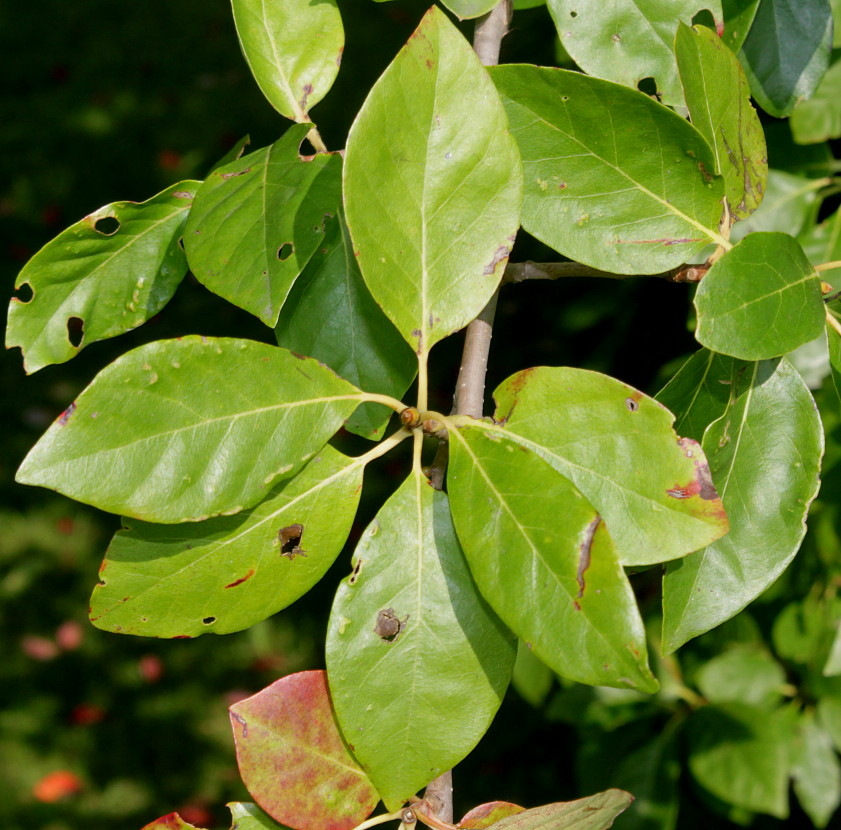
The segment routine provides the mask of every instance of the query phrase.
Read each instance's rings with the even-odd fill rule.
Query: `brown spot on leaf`
[[[579,545],[579,558],[576,578],[579,588],[577,598],[583,598],[586,586],[585,577],[587,571],[591,563],[591,552],[595,534],[601,522],[601,517],[597,514],[594,519],[590,522],[585,530],[584,537]],[[579,606],[576,610],[580,610]]]
[[[254,569],[250,569],[246,575],[224,586],[226,589],[229,588],[235,587],[243,583],[249,579],[254,575]]]
[[[72,415],[76,408],[76,403],[74,402],[69,405],[59,417],[58,420],[58,426],[64,426]]]
[[[308,83],[303,86],[303,94],[299,102],[301,109],[306,112],[307,108],[307,104],[308,98],[313,92],[313,88],[312,84]]]
[[[483,275],[493,275],[500,263],[508,259],[511,251],[510,247],[502,245],[497,248],[490,263],[486,265],[483,271]]]
[[[239,723],[242,728],[243,737],[248,737],[248,726],[247,722],[244,717],[237,712],[232,709],[229,709],[230,714],[231,718]]]
[[[378,612],[376,623],[373,631],[382,639],[388,642],[394,642],[403,630],[410,615],[407,615],[402,621],[398,618],[396,613],[393,608],[388,608]]]
[[[362,567],[363,559],[357,559],[351,574],[349,578],[349,584],[354,585],[361,571]]]
[[[221,178],[224,180],[244,175],[251,172],[251,168],[249,167],[242,170],[229,172],[221,174]]]
[[[304,525],[296,523],[281,529],[278,534],[281,555],[291,560],[298,556],[302,556],[306,558],[306,551],[299,547],[304,529]]]
[[[638,412],[640,407],[639,402],[640,397],[638,392],[630,396],[625,399],[625,404],[627,409],[631,412]]]
[[[677,443],[684,451],[687,457],[692,458],[695,466],[695,478],[687,485],[679,485],[675,488],[686,492],[690,496],[698,494],[703,500],[710,501],[718,500],[719,496],[713,482],[708,464],[704,458],[699,446],[694,440],[687,438],[680,438]],[[674,496],[682,499],[687,496]],[[671,495],[672,491],[666,491]]]
[[[504,417],[495,420],[496,423],[504,426],[510,418],[518,401],[517,395],[525,385],[529,379],[530,374],[534,371],[535,367],[530,367],[516,374],[511,384],[511,389],[513,400],[511,407]]]

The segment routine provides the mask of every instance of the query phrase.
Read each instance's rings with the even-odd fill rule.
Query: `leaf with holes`
[[[605,271],[627,274],[655,273],[683,264],[715,239],[722,211],[723,180],[714,176],[715,161],[707,141],[680,116],[641,93],[610,82],[566,70],[522,65],[496,66],[490,73],[500,92],[523,159],[525,186],[522,223],[526,230],[567,257]]]
[[[278,3],[267,0],[232,0],[234,21],[242,50],[253,75],[265,97],[276,110],[286,117],[299,122],[309,122],[308,111],[326,95],[335,80],[344,48],[344,31],[336,0],[284,0]]]
[[[31,298],[13,297],[9,306],[6,339],[6,348],[21,347],[25,369],[29,374],[51,364],[67,362],[88,344],[132,330],[159,312],[168,303],[187,271],[187,261],[178,243],[199,182],[183,181],[142,203],[118,202],[104,206],[62,232],[33,256],[17,277],[15,288],[29,287]]]
[[[697,315],[696,340],[709,349],[744,360],[769,359],[789,352],[822,335],[825,317],[820,277],[808,260],[798,242],[787,233],[751,233],[714,263],[700,284],[694,298]]]
[[[365,464],[325,446],[296,477],[276,487],[257,507],[232,516],[223,516],[196,523],[162,525],[126,520],[124,529],[117,533],[108,548],[91,601],[91,621],[99,628],[119,633],[161,637],[195,637],[205,633],[224,634],[245,629],[291,604],[308,591],[325,575],[347,539],[359,500]]]
[[[487,730],[509,683],[515,656],[515,640],[477,592],[453,528],[446,494],[433,489],[420,471],[415,469],[378,512],[355,549],[353,573],[340,584],[331,612],[325,651],[331,692],[341,728],[355,754],[372,779],[389,811],[394,809],[436,777],[466,757]]]
[[[169,341],[158,341],[132,350],[104,369],[56,421],[25,458],[16,476],[19,482],[47,487],[99,508],[148,521],[171,523],[204,519],[219,514],[233,514],[262,500],[276,482],[292,476],[321,448],[365,395],[314,360],[296,356],[286,350],[253,341],[192,336]]]
[[[275,144],[252,153],[213,171],[199,190],[185,230],[185,244],[190,267],[197,278],[213,292],[255,315],[270,327],[276,323],[280,309],[294,282],[324,239],[327,221],[336,215],[341,199],[341,157],[337,154],[320,154],[307,158],[300,157],[298,149],[307,132],[307,125],[294,125]]]
[[[643,79],[652,78],[656,84],[658,97],[667,105],[681,105],[683,100],[673,49],[675,35],[679,22],[691,25],[693,18],[704,9],[710,11],[719,26],[723,18],[720,0],[613,0],[609,3],[588,2],[584,0],[548,0],[547,4],[553,17],[562,44],[578,65],[587,73],[635,88]]]
[[[677,429],[701,442],[731,522],[731,532],[702,550],[668,565],[663,585],[663,651],[670,654],[684,643],[733,617],[764,591],[780,576],[796,554],[805,532],[805,517],[818,489],[824,435],[814,402],[800,375],[785,358],[749,364],[704,350],[695,354],[657,397],[678,415]]]
[[[761,0],[749,33],[743,45],[740,58],[750,83],[752,93],[757,103],[768,113],[779,118],[789,115],[799,100],[811,97],[827,70],[832,44],[833,19],[828,0]]]
[[[767,150],[763,131],[757,115],[750,102],[749,86],[738,60],[715,33],[702,26],[689,27],[679,24],[676,41],[676,55],[682,85],[693,126],[706,138],[713,150],[715,158],[715,172],[724,177],[725,193],[731,216],[742,220],[758,207],[765,191],[767,176]]]
[[[417,372],[417,358],[370,295],[358,268],[346,226],[341,218],[330,221],[324,242],[294,286],[281,312],[275,331],[279,345],[316,358],[332,368],[341,376],[367,391],[402,398]],[[371,438],[380,438],[392,412],[381,405],[366,402],[349,418],[346,427],[349,431]]]
[[[655,692],[658,686],[648,667],[645,634],[633,594],[606,527],[579,491],[539,456],[497,432],[487,432],[477,426],[451,430],[448,481],[455,527],[479,589],[504,622],[555,672],[578,682]]]
[[[436,342],[464,326],[481,311],[499,284],[519,224],[522,178],[517,146],[508,132],[506,117],[494,87],[469,44],[439,9],[431,8],[414,34],[372,89],[349,132],[345,168],[345,192],[347,219],[363,276],[370,291],[403,336],[419,355],[425,355]]]
[[[326,674],[322,671],[306,671],[286,676],[256,694],[229,707],[240,774],[247,789],[258,805],[274,819],[296,830],[348,830],[369,816],[379,800],[376,790],[349,750],[336,723],[327,686]]]
[[[703,452],[693,440],[679,438],[672,426],[675,416],[654,400],[617,380],[595,372],[572,368],[537,367],[514,374],[494,390],[496,426],[479,422],[476,427],[500,432],[537,453],[575,485],[606,522],[623,565],[653,564],[684,556],[727,533],[728,521],[712,482]]]

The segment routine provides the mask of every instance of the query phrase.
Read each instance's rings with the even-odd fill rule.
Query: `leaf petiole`
[[[379,815],[371,818],[355,826],[352,830],[367,830],[367,828],[373,827],[391,820],[401,820],[403,811],[402,809],[392,813]]]

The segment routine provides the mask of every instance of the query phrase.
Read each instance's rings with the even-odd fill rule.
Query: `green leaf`
[[[694,301],[697,312],[696,340],[709,349],[745,360],[762,360],[785,354],[820,336],[823,330],[825,317],[820,278],[794,237],[783,233],[752,233],[714,263],[698,287]]]
[[[491,75],[500,92],[523,159],[525,182],[523,228],[569,258],[606,271],[627,274],[656,273],[684,263],[718,237],[717,230],[722,211],[723,180],[713,177],[715,161],[707,141],[680,116],[638,91],[572,71],[523,65],[509,65],[493,68]]]
[[[729,704],[720,706],[705,706],[692,712],[686,723],[689,768],[696,781],[714,796],[735,806],[785,819],[788,815],[789,746],[791,738],[791,710],[778,710],[770,714],[764,709],[746,705]]]
[[[387,808],[392,811],[437,776],[464,758],[487,730],[509,683],[515,656],[515,641],[476,590],[454,531],[446,495],[434,489],[416,468],[386,503],[364,533],[355,551],[353,573],[340,584],[330,616],[326,652],[331,691],[340,725],[354,753],[373,780]]]
[[[834,20],[834,24],[833,47],[841,47],[841,0],[829,0]]]
[[[347,380],[368,391],[401,399],[417,373],[416,357],[371,296],[360,274],[346,226],[340,216],[329,223],[325,241],[294,286],[281,312],[275,332],[279,345],[322,361]],[[377,404],[365,403],[351,416],[346,425],[349,431],[371,438],[379,438],[392,412]]]
[[[724,29],[721,39],[734,54],[738,54],[747,36],[756,14],[760,0],[722,0],[722,5],[724,20]]]
[[[456,529],[479,589],[507,625],[532,648],[536,656],[557,673],[579,682],[654,692],[658,686],[648,667],[644,630],[635,599],[604,523],[576,488],[536,454],[516,444],[507,436],[473,426],[450,431],[448,486]]]
[[[605,830],[611,827],[616,817],[626,810],[633,800],[633,796],[626,792],[614,788],[601,793],[569,802],[560,802],[522,811],[496,822],[493,826],[494,830],[574,830]]]
[[[799,100],[810,97],[821,80],[828,66],[832,40],[832,15],[828,0],[761,0],[752,26],[742,49],[741,57],[755,100],[768,113],[779,118],[789,115]]]
[[[294,282],[324,238],[326,221],[336,215],[341,199],[341,157],[337,154],[320,154],[307,158],[300,157],[298,149],[307,132],[307,125],[294,125],[273,145],[256,151],[213,171],[199,190],[185,230],[185,245],[191,269],[197,278],[213,292],[255,315],[270,327],[276,323],[280,309]]]
[[[663,585],[663,651],[666,655],[694,637],[733,617],[775,581],[795,556],[804,535],[807,510],[817,492],[824,433],[812,398],[801,377],[785,358],[748,364],[703,350],[693,355],[657,398],[678,414],[677,428],[697,440],[703,436],[702,445],[731,523],[731,532],[704,549],[668,565]]]
[[[481,311],[499,284],[518,227],[522,190],[522,173],[516,144],[508,133],[505,113],[493,85],[471,47],[439,9],[431,8],[414,34],[372,89],[352,127],[348,138],[344,181],[347,219],[363,276],[370,291],[403,336],[419,355],[425,355],[436,342],[469,323]]]
[[[715,172],[724,177],[725,195],[731,215],[737,219],[743,219],[755,210],[762,200],[767,181],[767,150],[763,131],[757,115],[750,103],[749,86],[738,60],[715,33],[702,26],[689,27],[679,24],[676,41],[676,54],[680,77],[693,125],[709,142],[715,157]]]
[[[797,237],[809,261],[818,264],[837,261],[841,260],[841,210],[838,210],[820,224],[811,224]],[[820,272],[821,279],[831,285],[837,290],[841,290],[841,267]]]
[[[769,653],[755,648],[745,647],[731,649],[714,657],[702,665],[696,676],[696,682],[701,693],[712,703],[740,702],[761,707],[770,708],[780,704],[786,677],[784,669]]]
[[[232,0],[233,15],[241,48],[261,91],[275,109],[288,118],[301,122],[309,121],[307,112],[327,94],[338,72],[344,46],[344,31],[336,0],[283,0],[279,3],[268,0]]]
[[[825,74],[813,96],[809,99],[798,103],[791,116],[791,126],[796,142],[804,144],[816,143],[841,136],[841,61],[834,64]]]
[[[21,483],[44,486],[101,509],[149,521],[170,523],[199,520],[222,513],[233,514],[262,500],[277,481],[293,476],[323,445],[364,397],[358,390],[312,359],[298,357],[285,350],[253,341],[191,336],[175,340],[154,342],[132,350],[104,369],[48,430],[23,461],[16,478]]]
[[[582,369],[541,367],[520,371],[503,382],[494,392],[496,429],[537,453],[578,488],[606,522],[623,565],[653,564],[681,557],[727,533],[728,521],[711,481],[705,457],[696,442],[679,438],[672,427],[674,416],[654,400],[613,378]],[[491,429],[495,427],[479,423],[479,427]]]
[[[827,335],[830,366],[833,384],[839,403],[841,403],[841,334],[831,325],[827,323]],[[838,323],[838,318],[834,318]]]
[[[456,15],[460,19],[476,18],[492,10],[498,4],[499,0],[442,0],[442,3]]]
[[[526,809],[510,802],[495,801],[479,805],[466,813],[458,823],[459,830],[484,830],[501,819],[523,812]]]
[[[251,796],[272,818],[297,830],[348,830],[369,816],[379,800],[377,792],[350,752],[340,732],[332,708],[324,671],[306,671],[286,676],[254,695],[231,706],[230,713],[240,774]]]
[[[834,745],[837,751],[841,752],[841,698],[828,696],[819,698],[817,705],[817,716],[819,725],[823,727],[831,737]]]
[[[826,677],[832,677],[841,675],[841,624],[836,625],[835,635],[830,648],[830,652],[823,669],[822,674]]]
[[[518,643],[517,655],[512,678],[512,684],[521,697],[534,707],[538,707],[543,704],[553,684],[554,676],[551,670],[533,654],[532,650],[520,639]]]
[[[29,374],[51,364],[67,362],[88,344],[132,330],[159,312],[173,295],[187,271],[187,261],[178,243],[199,182],[184,180],[142,203],[118,202],[104,206],[59,234],[28,261],[15,282],[16,290],[27,285],[33,294],[28,301],[13,296],[9,306],[6,339],[6,348],[21,347],[25,369]],[[81,323],[82,341],[72,342],[68,333]]]
[[[227,805],[231,811],[233,823],[230,830],[283,830],[283,827],[274,821],[255,804],[244,802],[232,802]]]
[[[195,637],[205,633],[223,634],[245,629],[293,603],[319,581],[339,554],[349,534],[361,492],[364,462],[347,457],[327,446],[294,478],[282,484],[254,509],[197,523],[157,525],[128,520],[109,546],[91,601],[91,621],[99,628],[120,633],[162,637]]]
[[[590,3],[579,0],[548,0],[547,4],[553,17],[562,44],[580,67],[587,73],[635,88],[642,79],[653,78],[664,104],[681,105],[683,101],[673,50],[674,36],[680,21],[690,26],[694,16],[703,10],[710,10],[719,25],[723,18],[720,0],[613,0],[609,3]]]
[[[794,790],[802,807],[816,828],[825,828],[841,802],[841,766],[830,736],[817,722],[813,711],[805,711],[800,716],[796,732],[795,757],[792,772]]]

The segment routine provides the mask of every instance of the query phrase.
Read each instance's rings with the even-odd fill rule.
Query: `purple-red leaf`
[[[174,812],[161,817],[154,821],[144,826],[141,830],[202,830],[184,821],[177,813]]]

